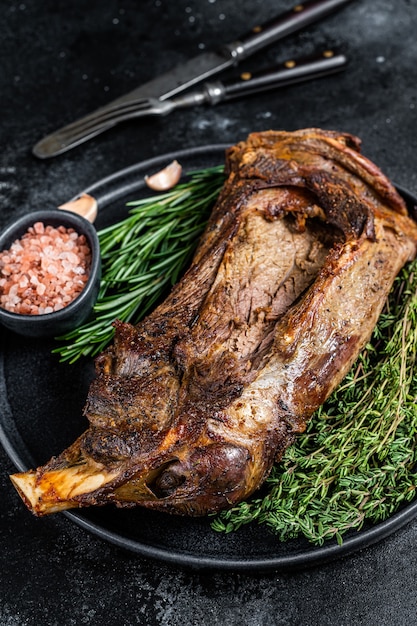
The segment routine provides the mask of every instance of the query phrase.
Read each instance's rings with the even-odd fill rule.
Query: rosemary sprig
[[[361,529],[366,520],[374,523],[386,519],[402,505],[415,497],[417,482],[416,464],[417,458],[417,379],[413,376],[417,345],[417,260],[406,268],[396,280],[386,308],[379,321],[371,341],[339,388],[314,416],[307,430],[287,452],[282,462],[274,467],[262,493],[213,519],[212,526],[217,531],[230,532],[249,522],[266,523],[283,541],[302,535],[313,543],[320,545],[327,539],[334,537],[342,544],[344,534],[351,528]]]
[[[136,323],[146,315],[169,287],[175,283],[192,255],[211,209],[224,181],[224,166],[217,166],[191,173],[189,179],[166,192],[126,204],[130,209],[127,218],[98,232],[102,257],[102,278],[99,296],[95,306],[93,319],[59,339],[65,342],[53,351],[59,354],[62,361],[73,363],[82,356],[93,356],[103,350],[112,339],[114,332],[112,322],[116,319]]]

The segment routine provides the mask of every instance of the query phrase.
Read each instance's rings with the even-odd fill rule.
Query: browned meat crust
[[[11,477],[30,508],[37,514],[73,507],[114,502],[120,506],[139,505],[180,514],[201,515],[227,507],[250,495],[266,478],[273,463],[305,428],[308,420],[345,375],[372,332],[393,281],[400,268],[416,254],[417,227],[408,216],[403,200],[379,169],[359,153],[359,139],[343,133],[309,129],[293,132],[257,132],[227,151],[226,162],[228,177],[190,268],[165,301],[137,327],[116,322],[115,344],[97,359],[97,376],[90,389],[84,411],[91,426],[71,447],[39,470]]]

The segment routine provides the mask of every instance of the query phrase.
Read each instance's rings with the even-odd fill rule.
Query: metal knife
[[[203,53],[183,63],[166,73],[155,78],[121,97],[114,100],[90,114],[80,118],[77,122],[88,122],[91,115],[96,115],[98,111],[103,112],[109,107],[113,109],[119,104],[125,105],[129,101],[144,97],[158,98],[163,101],[202,81],[207,79],[235,65],[266,46],[323,18],[353,0],[310,0],[304,3],[296,5],[273,20],[255,28],[250,33],[231,43],[227,44],[217,51]],[[76,142],[66,141],[60,141],[61,132],[65,130],[65,135],[69,136],[71,129],[71,124],[45,137],[36,144],[33,149],[33,154],[39,158],[45,159],[62,153],[90,139],[118,123],[113,121],[92,133],[88,133],[84,136],[78,137]]]

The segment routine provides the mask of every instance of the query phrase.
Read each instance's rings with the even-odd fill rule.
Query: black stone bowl
[[[79,215],[65,210],[56,210],[35,211],[18,219],[9,225],[0,235],[0,251],[7,250],[16,239],[20,239],[29,227],[39,222],[55,227],[62,226],[73,229],[80,235],[84,234],[92,253],[92,259],[88,281],[78,296],[62,309],[51,313],[32,315],[14,313],[0,307],[0,324],[15,333],[29,337],[55,337],[68,332],[81,325],[91,314],[99,292],[101,273],[101,262],[99,242],[95,227],[87,220]]]

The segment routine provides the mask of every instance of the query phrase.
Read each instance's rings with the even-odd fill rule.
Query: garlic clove
[[[182,166],[174,159],[168,166],[156,173],[150,176],[145,176],[145,181],[148,187],[156,191],[162,191],[167,190],[175,186],[180,180],[182,172]]]
[[[98,204],[96,199],[90,195],[84,193],[74,201],[70,201],[59,206],[58,205],[58,209],[66,210],[80,215],[92,223],[94,222],[97,216],[98,210]]]

